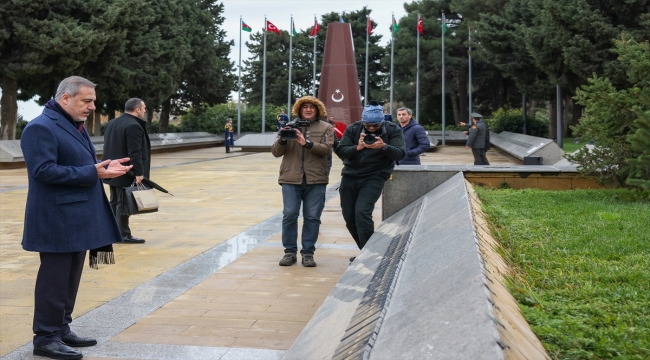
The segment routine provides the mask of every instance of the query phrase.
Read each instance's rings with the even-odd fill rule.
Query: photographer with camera
[[[386,180],[390,177],[396,161],[403,159],[406,153],[403,132],[397,124],[384,121],[382,107],[375,104],[365,106],[362,116],[362,120],[348,126],[336,150],[336,154],[343,160],[344,166],[339,190],[342,212],[347,228],[361,250],[374,232],[374,224],[372,215],[375,205],[381,194]]]
[[[303,267],[315,267],[314,253],[320,225],[320,218],[324,207],[326,187],[329,180],[327,172],[327,155],[331,152],[334,140],[334,134],[332,125],[318,119],[321,117],[325,120],[326,112],[324,104],[316,98],[310,96],[306,96],[297,100],[292,109],[292,113],[299,116],[281,129],[276,140],[272,146],[272,154],[276,157],[283,157],[278,181],[282,188],[283,204],[282,241],[285,253],[278,265],[283,266],[290,266],[297,261],[298,214],[302,203],[303,211],[302,246],[301,252]]]

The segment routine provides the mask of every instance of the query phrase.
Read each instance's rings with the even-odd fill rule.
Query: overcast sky
[[[264,25],[264,16],[281,30],[288,30],[290,26],[290,18],[293,13],[295,26],[298,31],[312,27],[315,13],[320,22],[321,15],[331,12],[343,13],[359,10],[365,5],[372,10],[371,17],[378,25],[374,33],[383,35],[382,44],[388,43],[390,35],[391,12],[394,12],[396,18],[398,19],[406,15],[403,5],[404,0],[284,0],[223,0],[225,20],[223,26],[228,38],[235,41],[229,58],[237,65],[239,60],[239,16],[243,17],[244,22],[252,28],[254,32],[260,31]],[[19,102],[18,111],[25,119],[30,120],[39,115],[43,109],[33,101]],[[250,58],[250,56],[245,45],[242,46],[242,60]],[[243,32],[241,41],[245,43],[249,38],[249,33]],[[133,94],[134,98],[139,94]]]

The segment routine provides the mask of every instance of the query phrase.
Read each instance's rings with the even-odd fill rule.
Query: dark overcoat
[[[486,141],[486,136],[489,142],[489,135],[486,124],[479,120],[477,123],[470,127],[467,141],[465,146],[472,148],[481,149],[485,147]]]
[[[85,129],[79,132],[72,123],[61,114],[46,108],[41,115],[29,122],[22,133],[21,145],[28,173],[28,189],[22,245],[25,250],[41,252],[75,252],[94,249],[121,241],[121,236],[119,230],[95,167],[97,162],[95,149]]]
[[[419,156],[430,148],[430,142],[425,130],[415,119],[411,119],[407,125],[402,128],[405,143],[406,155],[403,159],[399,161],[399,165],[419,165],[421,164]]]
[[[149,137],[146,132],[146,122],[132,115],[126,113],[108,122],[105,129],[104,136],[104,145],[102,159],[119,159],[129,157],[131,161],[123,164],[126,165],[133,165],[132,169],[133,175],[140,176],[149,179],[150,175],[150,163],[151,159],[150,155],[151,147]],[[134,177],[128,175],[124,175],[119,177],[103,181],[111,186],[122,187],[128,187],[133,183]]]

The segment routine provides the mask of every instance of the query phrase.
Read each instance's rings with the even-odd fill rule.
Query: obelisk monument
[[[332,116],[335,121],[350,124],[360,120],[363,109],[361,102],[361,97],[351,27],[350,23],[328,23],[327,29],[318,97],[326,106],[328,117]]]

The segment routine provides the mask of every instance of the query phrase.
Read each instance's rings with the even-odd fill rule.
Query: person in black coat
[[[89,262],[91,267],[97,268],[99,264],[114,263],[112,244],[120,241],[120,233],[100,179],[113,178],[125,174],[132,166],[121,166],[129,158],[115,158],[98,163],[94,146],[84,126],[84,121],[95,109],[95,84],[81,77],[70,76],[59,83],[55,98],[46,103],[43,113],[28,123],[23,132],[20,145],[24,155],[29,185],[26,204],[22,247],[27,251],[39,252],[40,264],[35,285],[33,329],[35,335],[33,341],[33,354],[56,359],[82,359],[82,353],[72,347],[92,346],[98,344],[95,339],[78,336],[71,330],[70,326],[86,253],[90,250]]]
[[[150,153],[151,149],[149,136],[146,131],[146,123],[143,119],[146,112],[146,106],[143,100],[138,98],[131,98],[125,104],[125,113],[109,122],[106,127],[104,135],[104,146],[102,159],[128,157],[130,158],[130,165],[133,165],[132,172],[135,178],[129,174],[105,181],[110,187],[110,203],[118,223],[122,237],[123,243],[144,243],[146,240],[132,236],[129,224],[129,215],[124,215],[122,210],[125,204],[123,204],[124,192],[123,188],[131,186],[133,182],[141,183],[143,178],[150,178]]]

